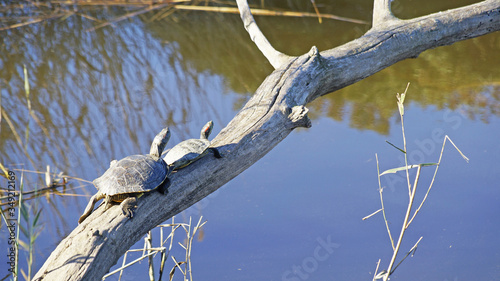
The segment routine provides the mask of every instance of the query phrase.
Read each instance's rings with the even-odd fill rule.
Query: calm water
[[[197,220],[201,214],[208,222],[194,245],[192,260],[195,280],[371,280],[378,258],[386,267],[392,252],[381,214],[364,221],[360,219],[380,208],[375,157],[377,152],[382,170],[402,165],[400,153],[385,142],[401,144],[401,130],[395,96],[411,83],[406,105],[405,125],[411,162],[437,162],[444,134],[448,135],[471,160],[467,164],[448,142],[436,181],[429,198],[405,237],[403,252],[423,236],[415,256],[406,260],[396,271],[394,280],[500,280],[500,218],[500,197],[498,163],[500,152],[500,35],[496,33],[423,53],[416,59],[401,62],[356,84],[309,104],[314,127],[295,131],[260,161],[210,196],[176,217],[176,221]],[[151,140],[160,129],[168,125],[173,131],[170,146],[184,139],[198,136],[201,126],[211,119],[215,122],[214,136],[229,122],[272,69],[250,40],[237,15],[178,12],[161,20],[151,20],[163,10],[132,18],[109,27],[86,32],[95,25],[92,21],[77,15],[1,32],[0,57],[1,123],[0,162],[10,169],[45,171],[48,164],[52,171],[91,181],[103,173],[112,159],[148,152]],[[362,36],[368,26],[326,20],[320,25],[316,19],[257,17],[258,23],[275,47],[289,54],[297,55],[307,52],[313,44],[323,51]],[[95,188],[85,181],[71,180],[65,189],[29,201],[30,213],[42,208],[42,217],[35,246],[35,272],[61,240],[72,230]],[[407,188],[397,175],[382,179],[386,208],[394,237],[398,233],[407,202]],[[322,12],[370,20],[372,1],[338,1],[320,6]],[[408,0],[394,3],[395,13],[406,18],[467,4],[472,1],[456,1],[454,5]],[[112,19],[128,11],[123,8],[78,7],[84,13],[99,19]],[[25,191],[44,188],[43,176],[24,172]],[[147,277],[146,262],[127,272],[122,280],[141,280]],[[313,12],[308,0],[287,5],[266,1],[266,5]],[[424,169],[419,198],[423,196],[434,169]],[[2,223],[0,242],[2,253],[6,252],[8,233]],[[27,69],[31,91],[27,97],[24,87],[23,64]],[[0,279],[8,273],[3,254],[0,258]],[[20,257],[22,270],[27,271],[25,250]],[[18,10],[3,12],[4,17],[24,14]],[[182,258],[180,249],[175,249],[173,255]],[[157,240],[160,233],[156,229],[153,234]],[[16,170],[19,185],[21,172]],[[134,248],[142,248],[141,240]]]

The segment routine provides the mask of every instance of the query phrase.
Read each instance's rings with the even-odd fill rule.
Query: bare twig
[[[378,177],[379,192],[381,203],[384,221],[385,223],[389,238],[390,238],[392,249],[395,250],[395,247],[393,238],[390,230],[388,221],[386,216],[384,203],[383,200],[383,194],[382,196],[383,189],[381,185],[380,178],[380,171],[379,166],[378,155],[376,154],[377,169]]]
[[[186,276],[186,272],[182,270],[181,265],[187,263],[183,261],[179,262],[178,263],[174,256],[172,256],[172,257],[171,257],[175,264],[170,273],[170,278],[169,280],[171,281],[173,278],[175,270],[175,268],[178,268],[184,276]]]
[[[380,174],[378,156],[376,155],[377,164],[378,180],[381,202],[384,219],[391,241],[393,249],[393,254],[387,269],[377,273],[374,279],[378,279],[383,278],[384,281],[388,280],[390,276],[396,269],[408,256],[416,251],[419,242],[421,241],[422,237],[420,238],[405,256],[399,262],[395,267],[394,265],[400,249],[404,234],[424,203],[432,187],[442,158],[446,140],[449,140],[465,160],[468,161],[468,159],[456,146],[447,135],[445,136],[438,163],[425,163],[410,165],[408,165],[407,154],[406,139],[404,125],[404,102],[409,84],[403,94],[397,94],[397,103],[401,119],[402,134],[403,140],[403,149],[400,149],[390,143],[393,146],[404,153],[405,157],[405,166],[387,170]],[[381,175],[388,173],[393,173],[405,170],[408,184],[409,194],[409,200],[404,219],[396,246],[394,246],[385,214],[380,179]],[[435,172],[426,194],[419,206],[411,217],[411,215],[416,192],[422,168],[428,166],[436,166]],[[409,175],[409,169],[416,167],[417,169],[413,185],[411,185]]]
[[[381,208],[374,212],[369,215],[366,216],[361,219],[364,220],[365,220],[373,216],[382,211],[384,210]]]
[[[443,155],[444,149],[446,142],[448,139],[455,148],[468,163],[469,160],[458,148],[447,135],[445,135],[439,159],[435,169],[433,177],[426,193],[420,204],[416,210],[415,211],[412,217],[408,223],[409,224],[411,223],[417,214],[420,210],[427,198],[434,183],[441,160]]]
[[[144,255],[136,259],[131,262],[126,264],[126,265],[119,268],[103,276],[103,280],[108,277],[116,273],[121,271],[126,268],[152,255],[156,254],[156,252],[151,252],[151,253]]]
[[[152,233],[153,232],[149,231],[145,238],[145,247],[147,248],[148,254],[149,254],[153,253],[152,248]],[[151,254],[148,259],[149,267],[149,273],[150,281],[155,281],[154,272],[154,262],[153,257]]]
[[[420,237],[416,243],[414,245],[401,260],[392,270],[389,274],[389,275],[393,273],[402,262],[411,254],[413,256],[416,251],[417,247],[419,243],[423,237]]]
[[[243,22],[245,28],[249,34],[252,40],[267,59],[276,70],[278,68],[290,60],[292,57],[282,53],[276,50],[270,43],[265,36],[261,31],[257,25],[251,13],[250,9],[246,0],[237,0],[238,7],[240,12],[240,16]]]
[[[375,269],[374,278],[373,276],[372,281],[375,281],[377,278],[376,279],[377,275],[378,269],[380,265],[381,259],[379,259],[377,263],[376,270]]]
[[[403,239],[403,237],[408,226],[408,222],[412,207],[418,182],[420,175],[421,167],[420,165],[417,169],[417,173],[415,177],[415,181],[411,192],[410,198],[402,227],[400,234],[389,265],[387,270],[388,274],[384,277],[384,281],[388,280],[388,278],[392,272],[392,268],[396,259],[398,253]]]
[[[119,276],[119,279],[117,280],[121,280],[121,278],[123,274],[123,269],[125,268],[127,255],[128,254],[128,250],[124,255],[122,265]]]
[[[175,264],[170,273],[170,278],[172,278],[176,268],[179,268],[184,276],[184,280],[193,280],[192,275],[191,254],[193,239],[198,231],[206,222],[206,221],[202,223],[202,217],[201,216],[196,226],[193,226],[190,218],[188,223],[174,223],[175,217],[172,217],[172,224],[157,225],[160,227],[160,247],[152,247],[152,232],[150,231],[144,238],[144,245],[142,249],[129,249],[124,255],[121,267],[105,275],[103,279],[120,272],[119,280],[120,280],[124,269],[127,268],[136,263],[147,258],[149,263],[149,274],[150,280],[155,280],[154,276],[153,259],[155,254],[160,253],[161,257],[160,274],[158,280],[162,280],[162,277],[165,263],[172,249],[175,231],[180,227],[184,229],[186,233],[185,245],[178,243],[185,251],[185,261],[178,262],[173,256],[171,257]],[[131,262],[127,263],[126,264],[127,254],[133,252],[142,252],[141,256]],[[163,227],[170,227],[171,229],[170,233],[164,241],[163,232]],[[170,242],[168,248],[164,246],[166,242]],[[184,269],[180,267],[184,264]]]
[[[405,134],[404,123],[404,105],[403,105],[408,88],[410,84],[409,82],[404,92],[400,95],[399,93],[397,94],[398,106],[399,111],[401,119],[401,124],[403,141],[403,145],[405,164],[406,170],[405,168],[408,190],[410,198],[411,196],[411,185],[410,181],[408,164],[407,147]]]
[[[322,23],[322,19],[321,14],[320,14],[316,4],[315,1],[316,0],[310,0],[313,6],[318,18],[319,23]]]
[[[372,27],[376,27],[379,25],[392,21],[399,20],[392,14],[391,9],[391,4],[392,0],[374,0],[373,17],[372,23]]]

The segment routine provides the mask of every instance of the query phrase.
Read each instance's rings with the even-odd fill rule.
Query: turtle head
[[[200,136],[201,139],[208,139],[209,135],[210,135],[213,128],[213,122],[212,120],[208,122],[207,123],[203,128],[202,128]]]
[[[170,136],[170,132],[168,127],[165,127],[159,134],[158,133],[154,139],[150,149],[150,155],[158,157],[160,157],[160,156],[169,140]]]

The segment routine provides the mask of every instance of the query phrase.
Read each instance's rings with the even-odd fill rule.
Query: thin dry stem
[[[446,134],[445,136],[440,154],[440,156],[437,164],[431,182],[425,195],[417,209],[415,211],[412,217],[408,223],[409,224],[411,223],[416,216],[418,212],[419,212],[427,198],[434,183],[437,173],[439,167],[441,162],[446,142],[448,139],[455,148],[468,163],[469,160],[458,148]]]
[[[343,17],[330,14],[322,14],[318,12],[316,13],[303,12],[285,11],[277,11],[266,9],[251,9],[252,15],[263,16],[275,16],[298,17],[318,17],[319,19],[323,18],[342,21],[354,23],[359,24],[369,24],[368,22],[361,20]],[[241,12],[238,8],[230,7],[203,6],[183,5],[174,5],[175,9],[182,10],[187,10],[202,11],[211,12],[226,13],[237,14]]]
[[[318,20],[321,25],[322,21],[322,18],[318,8],[317,7],[317,6],[314,0],[311,0],[312,5],[313,3],[313,8],[314,8],[316,15],[317,13]]]
[[[382,208],[381,208],[367,216],[363,217],[362,220],[365,220],[377,214],[383,210]]]
[[[152,255],[156,254],[156,251],[148,254],[144,255],[121,267],[103,276],[103,280],[104,279],[118,272],[119,272],[124,269],[131,266],[132,265]]]
[[[395,271],[400,264],[401,264],[411,253],[412,257],[415,252],[419,243],[422,239],[424,237],[420,237],[416,243],[414,245],[401,260],[392,270],[391,274]]]
[[[385,211],[385,208],[383,200],[383,194],[382,196],[383,189],[381,185],[380,176],[380,172],[379,165],[378,156],[376,153],[377,171],[378,177],[379,193],[381,202],[382,212],[387,231],[390,239],[393,250],[395,250],[394,241],[392,237],[392,236],[387,218]]]
[[[173,260],[175,264],[173,270],[177,267],[178,269],[179,267],[179,269],[184,276],[186,276],[185,270],[184,272],[180,266],[181,265],[185,263],[186,262],[177,262],[177,261],[174,256],[171,256],[171,257]]]
[[[138,262],[148,258],[149,262],[149,272],[150,280],[154,280],[154,268],[152,267],[153,261],[153,256],[161,252],[161,263],[159,280],[161,280],[166,259],[167,259],[172,249],[174,236],[175,232],[179,227],[183,227],[186,231],[187,235],[187,241],[192,241],[190,232],[191,226],[191,217],[189,224],[181,223],[175,223],[175,217],[173,217],[171,224],[160,225],[160,239],[161,243],[160,247],[152,247],[152,234],[150,231],[145,238],[143,249],[129,249],[124,255],[124,259],[121,267],[105,275],[103,279],[120,272],[119,280],[120,280],[124,269]],[[133,262],[126,263],[127,253],[132,252],[138,252],[142,251],[142,256],[132,261]],[[171,227],[171,231],[167,238],[163,241],[163,227]],[[187,262],[177,262],[173,256],[172,258],[176,264],[173,268],[178,267],[183,264],[187,264]],[[180,271],[186,276],[187,272],[191,270],[190,267]],[[201,217],[195,230],[198,230],[204,223],[200,225]],[[162,246],[170,240],[168,248]],[[190,250],[189,255],[186,253],[188,260],[187,260],[190,264]],[[181,244],[181,245],[186,251],[190,249]]]
[[[149,254],[153,253],[157,253],[157,251],[153,251],[152,248],[152,233],[153,232],[149,231],[145,239],[145,246],[147,247],[148,253]],[[149,267],[148,266],[149,272],[149,276],[151,281],[155,281],[154,272],[154,264],[153,255],[150,255],[148,259]]]
[[[377,263],[376,270],[375,269],[374,275],[372,279],[372,281],[375,281],[376,279],[377,274],[379,266],[380,266],[381,259],[379,259]]]
[[[123,270],[125,265],[126,265],[126,260],[128,252],[128,250],[124,255],[123,261],[122,264],[122,269],[120,271],[119,278],[118,280],[120,281],[123,274]]]
[[[409,174],[408,163],[407,150],[407,146],[405,134],[404,121],[404,111],[400,111],[401,123],[403,142],[403,146],[406,171],[406,175],[407,183],[408,187],[409,197],[411,197],[411,186]],[[401,96],[403,96],[403,100],[401,102],[399,99],[399,93],[398,96],[398,104],[400,104],[400,108],[404,108],[403,102],[410,84],[409,82],[404,92]]]
[[[420,165],[417,169],[417,173],[415,179],[415,180],[410,196],[409,204],[408,205],[401,231],[395,248],[389,265],[387,270],[388,274],[384,277],[384,281],[388,280],[388,279],[392,272],[392,268],[396,259],[398,253],[403,239],[403,237],[408,226],[408,221],[410,216],[413,203],[418,182],[420,175],[421,167]]]

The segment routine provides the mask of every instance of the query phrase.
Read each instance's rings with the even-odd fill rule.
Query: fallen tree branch
[[[469,6],[410,20],[398,21],[388,27],[377,25],[360,38],[339,47],[319,53],[316,47],[312,47],[310,53],[286,60],[278,60],[277,69],[267,77],[253,96],[235,117],[211,142],[223,155],[222,160],[207,156],[172,175],[168,194],[149,193],[138,200],[138,206],[134,219],[125,219],[119,207],[112,207],[104,213],[100,207],[61,242],[35,276],[34,280],[100,280],[126,251],[152,228],[196,203],[238,175],[266,154],[289,134],[295,127],[310,127],[306,104],[321,96],[354,83],[379,71],[403,59],[416,57],[425,50],[500,30],[500,2],[490,0]]]

